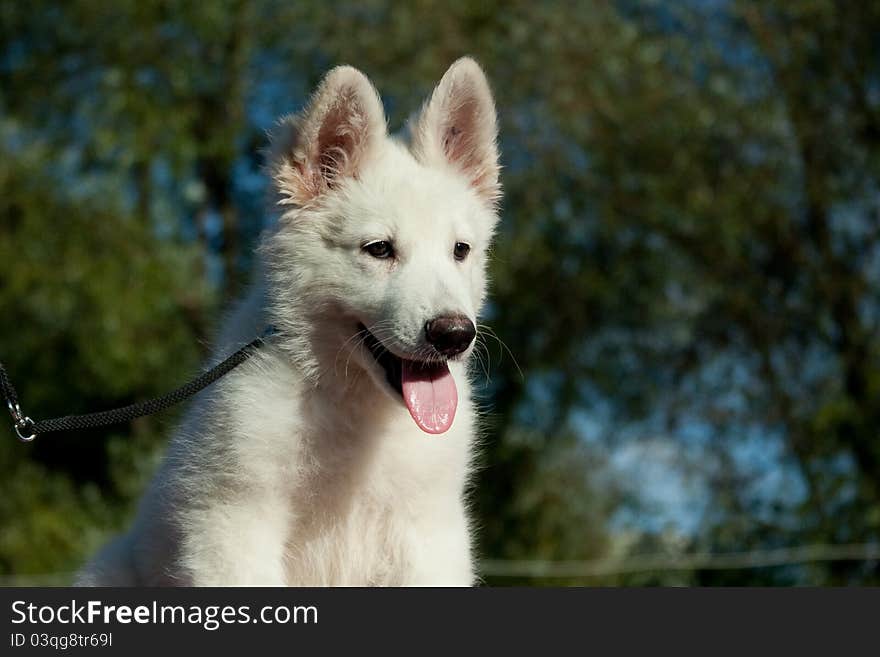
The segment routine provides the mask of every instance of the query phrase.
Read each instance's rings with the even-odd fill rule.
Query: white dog
[[[455,61],[411,125],[408,143],[388,136],[381,101],[367,77],[352,67],[338,67],[329,73],[302,114],[283,121],[275,138],[270,167],[281,213],[277,228],[263,240],[259,281],[239,307],[218,346],[218,356],[246,342],[271,324],[279,332],[254,356],[201,395],[190,410],[144,500],[133,528],[101,551],[78,577],[83,585],[471,585],[475,579],[465,498],[476,419],[466,369],[486,288],[485,268],[500,190],[494,102],[482,70],[472,59]]]

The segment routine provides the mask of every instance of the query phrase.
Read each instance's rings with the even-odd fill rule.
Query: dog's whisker
[[[477,324],[477,329],[497,341],[497,342],[502,350],[501,353],[503,357],[503,352],[506,351],[512,360],[513,363],[516,368],[521,380],[525,380],[524,374],[515,356],[512,351],[502,339],[496,334],[492,328],[487,325],[481,324]]]
[[[338,377],[339,373],[338,368],[338,363],[343,351],[348,351],[343,379],[348,381],[348,369],[351,357],[356,350],[363,344],[367,337],[368,333],[363,328],[349,337],[339,348],[334,359],[333,369],[334,375]],[[391,320],[381,320],[374,325],[379,331],[384,325],[392,323]]]
[[[352,356],[358,347],[364,344],[367,338],[368,333],[364,331],[361,331],[362,337],[357,343],[354,348],[349,351],[348,358],[346,359],[344,379],[348,382],[348,370],[350,361]]]
[[[487,346],[482,336],[478,335],[475,341],[475,347],[473,352],[475,359],[479,364],[483,371],[487,385],[491,383],[490,368],[491,370],[491,357]],[[488,359],[488,368],[486,362]]]
[[[333,366],[334,374],[338,376],[338,360],[343,350],[354,340],[360,339],[361,343],[366,338],[366,334],[362,329],[348,338],[340,347],[337,351]],[[349,351],[349,359],[351,354],[360,344],[354,344]]]

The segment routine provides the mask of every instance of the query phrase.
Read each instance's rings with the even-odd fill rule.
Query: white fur
[[[364,75],[348,66],[331,70],[304,113],[280,124],[270,166],[282,215],[277,229],[263,239],[259,280],[231,318],[217,345],[217,358],[250,339],[268,323],[280,330],[269,345],[197,398],[174,437],[165,460],[143,499],[132,530],[106,547],[81,573],[79,583],[90,585],[470,585],[474,579],[465,497],[476,421],[466,372],[468,352],[449,362],[461,399],[452,428],[441,436],[428,435],[419,429],[373,358],[360,343],[357,325],[361,321],[392,351],[401,356],[425,354],[424,322],[445,313],[465,314],[475,322],[486,292],[485,258],[497,217],[493,206],[499,192],[494,107],[483,73],[474,61],[464,58],[452,66],[414,124],[412,145],[388,137],[379,97]],[[393,240],[397,255],[393,260],[375,259],[361,248],[374,239]],[[452,258],[457,241],[470,243],[471,253],[463,263]]]

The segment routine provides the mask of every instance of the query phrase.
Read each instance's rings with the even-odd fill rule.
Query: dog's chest
[[[393,509],[385,508],[372,501],[352,501],[348,508],[335,510],[325,509],[319,510],[311,517],[295,523],[286,551],[286,572],[288,585],[307,586],[368,586],[399,585],[404,582],[407,565],[408,541],[406,527]]]
[[[339,446],[314,456],[320,464],[300,485],[293,495],[290,533],[285,552],[288,583],[292,585],[400,585],[406,583],[415,556],[432,531],[430,519],[437,509],[453,509],[459,506],[466,476],[468,436],[454,432],[440,440],[410,427],[411,422],[402,422],[399,430],[392,429],[374,440],[360,435],[350,448]]]

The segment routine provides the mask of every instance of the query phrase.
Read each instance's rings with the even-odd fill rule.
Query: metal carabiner
[[[13,418],[15,431],[18,437],[21,442],[30,442],[34,440],[37,434],[31,432],[34,426],[34,422],[30,417],[24,416],[18,403],[14,403],[10,400],[7,400],[7,406]]]

